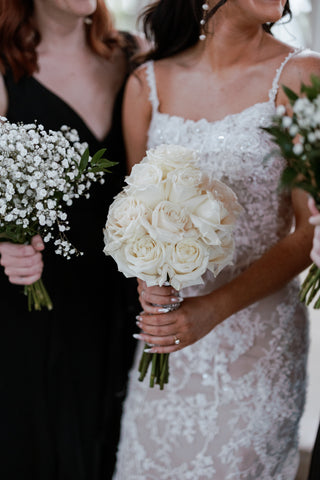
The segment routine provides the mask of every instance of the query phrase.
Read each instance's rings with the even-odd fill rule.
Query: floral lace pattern
[[[298,464],[298,426],[305,400],[306,362],[308,347],[308,322],[306,312],[298,299],[299,284],[294,280],[284,288],[230,317],[198,342],[170,356],[170,381],[163,391],[149,388],[147,382],[138,383],[137,364],[132,368],[129,392],[125,405],[115,480],[294,480]],[[252,106],[238,114],[230,115],[216,122],[186,120],[159,112],[153,65],[150,61],[146,66],[153,112],[148,148],[164,143],[174,143],[197,149],[201,154],[201,166],[208,174],[225,182],[235,191],[244,210],[235,233],[236,244],[234,265],[225,269],[216,279],[208,273],[204,286],[185,288],[184,296],[204,295],[237,275],[289,232],[292,224],[292,212],[289,195],[278,191],[278,180],[284,162],[276,156],[267,161],[263,160],[273,147],[267,135],[259,128],[268,124],[275,110],[274,103],[281,71],[294,52],[283,63],[278,71],[269,95],[269,101]],[[137,361],[142,352],[138,348]]]

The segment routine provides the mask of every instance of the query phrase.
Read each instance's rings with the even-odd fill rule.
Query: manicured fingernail
[[[156,350],[152,348],[147,348],[149,349],[145,349],[144,352],[147,353],[157,353],[157,350]]]
[[[139,316],[138,314],[135,318],[137,319],[135,320],[139,320],[137,321],[141,320],[140,314]]]
[[[156,310],[160,313],[167,313],[171,310],[168,308],[159,308]]]
[[[171,302],[176,303],[182,302],[184,300],[180,297],[172,297],[170,300]]]
[[[138,340],[142,340],[142,336],[139,334],[133,334],[133,337]]]
[[[142,322],[137,321],[136,324],[139,328],[142,328]]]

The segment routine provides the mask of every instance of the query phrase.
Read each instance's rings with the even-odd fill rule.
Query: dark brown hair
[[[38,69],[36,49],[41,39],[40,34],[33,18],[33,13],[34,9],[33,0],[0,0],[0,70],[4,73],[7,67],[11,68],[16,81],[25,75],[31,75]],[[90,48],[98,55],[105,58],[109,58],[112,50],[119,41],[119,38],[114,29],[111,16],[105,4],[104,0],[97,0],[97,7],[94,13],[90,17],[92,23],[86,25],[86,29],[87,41]]]
[[[151,59],[156,60],[174,55],[194,45],[198,42],[200,33],[200,22],[203,17],[203,12],[202,5],[205,0],[161,0],[155,2],[146,8],[140,16],[147,39],[153,42],[154,48],[141,60],[145,61]],[[205,16],[206,22],[214,15],[219,8],[223,7],[227,0],[220,0]],[[290,9],[289,0],[287,0],[283,12],[283,17],[287,15],[291,18],[292,14]],[[263,28],[266,32],[271,33],[272,24],[264,24]]]

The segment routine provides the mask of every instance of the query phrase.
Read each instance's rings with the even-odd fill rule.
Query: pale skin
[[[259,102],[266,102],[276,70],[292,49],[263,31],[260,24],[278,21],[281,17],[285,0],[229,0],[212,19],[208,29],[215,34],[208,35],[206,40],[173,57],[155,62],[155,71],[161,112],[194,120],[205,118],[211,122],[222,119],[229,114],[237,113]],[[276,244],[237,278],[208,295],[184,299],[178,311],[166,313],[150,304],[164,304],[177,302],[177,293],[169,287],[146,287],[145,283],[139,280],[138,292],[143,311],[136,319],[141,331],[138,338],[151,345],[149,353],[170,353],[195,343],[231,315],[280,289],[309,265],[313,231],[308,221],[309,213],[306,193],[296,189],[292,194],[295,223],[294,231]],[[146,148],[148,130],[152,114],[144,67],[131,76],[127,85],[124,104],[124,129],[129,165],[129,169],[143,158]],[[300,53],[289,62],[283,72],[280,82],[299,92],[301,80],[308,84],[311,73],[320,75],[320,56],[313,53]],[[280,88],[276,101],[277,105],[286,105],[286,97]],[[178,337],[180,345],[174,344]],[[214,0],[209,6],[216,5]]]
[[[96,0],[34,0],[34,14],[41,36],[41,41],[37,49],[39,70],[33,74],[37,80],[61,98],[77,112],[97,139],[103,139],[111,127],[113,107],[117,94],[121,87],[126,73],[126,60],[120,48],[115,49],[110,59],[105,59],[93,53],[86,44],[84,18],[93,13],[96,8]],[[33,283],[41,277],[43,266],[42,252],[44,248],[44,243],[38,234],[33,238],[30,246],[22,245],[14,245],[8,242],[0,242],[0,262],[11,283],[22,285],[28,285]],[[7,106],[7,96],[3,79],[0,75],[0,115],[6,116]],[[139,40],[141,48],[146,48],[146,44]]]

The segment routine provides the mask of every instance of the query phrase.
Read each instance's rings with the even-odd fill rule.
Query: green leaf
[[[282,185],[290,187],[292,187],[293,184],[297,176],[297,172],[292,168],[288,166],[283,170],[281,177],[281,181]]]
[[[106,148],[102,148],[104,149],[101,149],[94,154],[91,160],[91,164],[93,165],[97,163],[99,161],[106,151]]]
[[[299,95],[297,94],[292,90],[288,87],[284,85],[282,85],[282,87],[285,93],[289,100],[292,106],[299,97]]]
[[[89,153],[89,149],[87,148],[83,154],[81,158],[79,166],[79,170],[80,174],[85,170],[88,164],[90,155]]]

